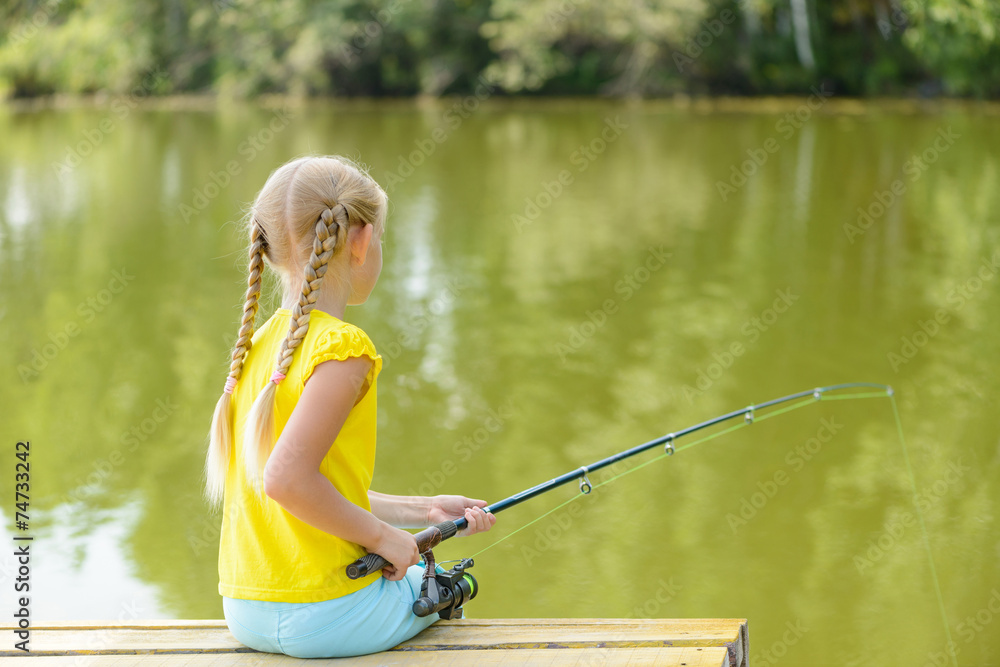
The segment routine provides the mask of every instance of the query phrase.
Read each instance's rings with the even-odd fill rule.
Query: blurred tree
[[[1000,92],[1000,43],[997,32],[1000,21],[1000,4],[994,0],[899,0],[893,3],[893,11],[879,24],[884,29],[901,36],[902,40],[928,68],[939,76],[947,93],[960,95],[997,96]]]
[[[675,92],[758,94],[806,93],[821,82],[846,95],[947,95],[989,97],[1000,95],[1000,3],[983,0],[644,0],[640,2],[581,0],[277,0],[263,4],[242,0],[138,0],[128,3],[105,0],[12,0],[0,9],[0,95],[30,96],[54,93],[126,92],[138,86],[147,93],[213,92],[242,98],[264,93],[387,96],[461,94],[474,90],[478,77],[488,75],[507,93],[657,95]],[[151,85],[149,72],[163,73]]]
[[[88,93],[99,91],[123,92],[142,80],[154,65],[151,29],[137,20],[137,10],[145,4],[119,3],[107,0],[95,0],[78,2],[48,0],[41,2],[19,2],[8,9],[4,18],[5,38],[0,50],[0,86],[23,95],[57,92]]]
[[[554,79],[559,92],[593,92],[597,90],[622,95],[656,91],[663,83],[662,72],[672,68],[668,45],[681,43],[690,30],[695,29],[707,6],[706,0],[651,0],[641,3],[594,0],[493,0],[492,19],[481,27],[497,57],[487,70],[507,91],[538,90]]]

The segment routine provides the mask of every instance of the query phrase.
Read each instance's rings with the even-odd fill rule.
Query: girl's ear
[[[359,227],[352,227],[348,234],[348,244],[351,255],[352,262],[356,262],[359,266],[363,266],[367,257],[368,249],[373,237],[373,225],[365,223]]]

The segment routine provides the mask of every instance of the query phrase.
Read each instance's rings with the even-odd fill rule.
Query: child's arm
[[[496,517],[480,510],[487,505],[486,501],[453,495],[440,495],[431,497],[419,496],[398,496],[369,491],[369,497],[373,514],[382,520],[398,528],[424,528],[444,521],[457,519],[464,516],[468,522],[468,526],[459,533],[461,537],[489,530],[495,523]]]
[[[401,580],[408,567],[418,562],[419,556],[414,535],[393,527],[346,499],[320,471],[320,464],[335,440],[355,403],[371,366],[371,360],[363,357],[352,357],[341,361],[332,360],[318,364],[306,383],[302,394],[270,455],[264,471],[264,492],[291,514],[321,530],[361,545],[371,553],[377,553],[393,564],[382,571],[389,580]]]

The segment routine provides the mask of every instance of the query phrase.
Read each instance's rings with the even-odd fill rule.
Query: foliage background
[[[0,9],[0,96],[21,97],[60,93],[125,92],[144,83],[150,72],[158,72],[154,94],[207,93],[246,98],[265,93],[348,96],[462,95],[475,89],[478,77],[485,76],[511,94],[650,96],[677,94],[802,94],[823,83],[839,95],[996,97],[1000,91],[1000,4],[994,0],[334,0],[275,0],[261,3],[248,0],[9,0]]]

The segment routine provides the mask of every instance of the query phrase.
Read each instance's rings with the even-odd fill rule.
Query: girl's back
[[[383,363],[367,334],[343,319],[346,306],[365,303],[382,267],[381,241],[388,202],[382,189],[356,165],[338,156],[295,159],[272,173],[248,213],[249,267],[243,314],[223,394],[216,405],[206,466],[208,496],[223,507],[219,588],[229,629],[241,642],[257,650],[284,653],[298,657],[342,657],[384,650],[414,635],[436,619],[416,617],[411,608],[424,579],[414,536],[401,528],[417,528],[463,517],[469,522],[465,535],[488,529],[496,519],[482,511],[486,503],[461,496],[407,497],[382,494],[369,490],[375,462],[377,378]],[[265,261],[283,281],[285,306],[254,330]],[[357,580],[347,579],[345,566],[366,553],[377,553],[389,563],[383,570]]]
[[[321,530],[281,510],[275,501],[265,496],[262,503],[239,464],[246,419],[256,398],[271,376],[275,358],[288,331],[291,312],[281,308],[253,335],[253,343],[244,362],[242,378],[232,394],[234,422],[234,454],[227,471],[220,553],[220,594],[227,597],[300,602],[315,602],[345,595],[370,584],[380,572],[355,581],[337,575],[351,562],[366,553],[362,547]],[[284,378],[276,388],[274,407],[275,432],[279,437],[313,370],[321,362],[364,356],[373,360],[367,389],[352,410],[319,469],[349,502],[371,511],[367,492],[374,470],[376,434],[376,379],[383,363],[370,339],[360,328],[314,308],[309,315],[309,328]],[[252,568],[240,567],[241,563],[256,563]]]

